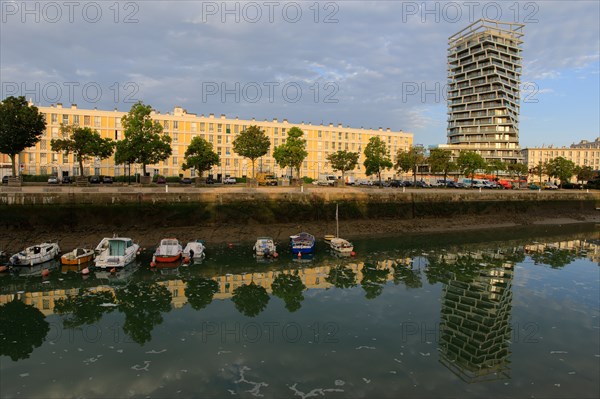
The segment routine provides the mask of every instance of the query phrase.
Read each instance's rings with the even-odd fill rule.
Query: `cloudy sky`
[[[446,143],[446,57],[448,37],[481,17],[525,24],[523,78],[520,136],[521,146],[566,145],[585,139],[592,140],[600,135],[599,96],[600,2],[594,1],[453,2],[335,1],[262,1],[250,2],[174,1],[16,2],[1,0],[0,49],[1,96],[24,95],[40,105],[77,103],[80,108],[118,109],[126,112],[136,100],[141,100],[164,113],[179,105],[196,114],[217,114],[256,120],[287,118],[290,122],[341,123],[355,127],[389,128],[413,132],[417,143],[428,145]]]

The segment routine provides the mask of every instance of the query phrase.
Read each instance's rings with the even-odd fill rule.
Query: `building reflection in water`
[[[510,356],[512,285],[514,262],[500,252],[478,252],[454,255],[443,255],[438,258],[433,267],[442,265],[449,271],[442,290],[440,334],[440,362],[463,380],[469,383],[510,378]]]

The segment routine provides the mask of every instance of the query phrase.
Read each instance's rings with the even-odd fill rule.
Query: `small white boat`
[[[153,262],[170,263],[178,261],[182,256],[183,249],[179,241],[175,238],[166,238],[162,239],[153,256]]]
[[[56,243],[43,243],[25,248],[24,250],[11,256],[8,263],[13,266],[31,266],[46,262],[55,258],[60,254],[60,246]]]
[[[328,241],[331,249],[336,252],[342,254],[352,254],[353,250],[353,244],[347,240],[339,237],[339,227],[338,208],[338,204],[336,204],[336,237],[326,236],[326,241]]]
[[[253,249],[255,252],[256,256],[263,257],[269,257],[276,256],[276,245],[271,237],[258,237],[256,242],[254,245]]]
[[[332,250],[343,254],[347,253],[349,254],[353,252],[353,244],[343,238],[335,237],[330,240],[329,243]]]
[[[121,237],[114,237],[110,238],[104,238],[98,245],[95,250],[96,255],[95,266],[102,269],[111,268],[120,268],[124,267],[135,260],[139,252],[139,245],[133,242],[131,238]]]
[[[184,259],[187,258],[191,264],[197,261],[201,261],[205,255],[204,250],[205,252],[205,246],[201,240],[196,240],[194,241],[188,242],[183,250],[182,255]]]
[[[82,248],[75,248],[74,250],[64,254],[61,257],[61,264],[66,265],[78,265],[83,264],[89,262],[93,259],[94,255],[94,251],[92,249]]]

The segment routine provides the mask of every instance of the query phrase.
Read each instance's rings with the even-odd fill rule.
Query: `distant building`
[[[590,142],[586,140],[583,140],[576,144],[572,144],[569,148],[583,148],[596,149],[600,149],[600,137],[599,137],[594,140],[595,141]]]
[[[600,138],[592,142],[582,140],[579,144],[574,144],[569,147],[555,147],[551,145],[547,147],[527,148],[522,150],[525,164],[531,169],[542,163],[543,164],[557,157],[562,157],[573,162],[578,166],[588,166],[595,170],[600,170]]]
[[[285,119],[281,121],[274,119],[269,121],[247,120],[211,114],[198,116],[176,106],[173,111],[165,113],[153,112],[151,116],[163,126],[164,130],[172,139],[172,157],[155,165],[148,165],[147,172],[168,176],[184,175],[194,177],[193,172],[181,170],[185,152],[193,137],[199,136],[213,144],[213,149],[220,156],[221,164],[208,172],[215,178],[251,176],[251,162],[233,152],[233,140],[241,131],[254,124],[265,131],[271,142],[270,150],[265,156],[256,160],[256,169],[282,176],[289,174],[289,169],[279,168],[272,156],[273,148],[284,143],[289,129],[296,126],[304,131],[308,154],[300,170],[301,176],[316,178],[322,173],[334,173],[325,157],[341,149],[360,153],[359,164],[355,170],[347,172],[349,176],[364,177],[364,148],[373,135],[383,140],[391,154],[395,155],[398,150],[406,150],[412,146],[414,134],[382,128],[374,129],[352,128],[341,124],[315,125],[308,123],[292,123]],[[19,163],[24,174],[50,174],[75,176],[79,174],[79,167],[72,154],[66,155],[51,151],[50,143],[53,138],[60,138],[60,124],[79,125],[97,130],[102,137],[120,141],[124,136],[121,119],[127,113],[115,110],[80,109],[75,105],[64,107],[60,104],[49,106],[38,106],[39,111],[45,115],[47,127],[39,143],[21,152]],[[123,165],[115,165],[112,157],[105,160],[92,159],[84,163],[85,175],[101,175],[120,176],[128,174]],[[383,172],[384,178],[393,177],[394,170]],[[10,174],[9,169],[3,167],[2,174]],[[141,166],[131,172],[141,173]],[[9,161],[3,160],[4,165],[10,165]]]
[[[519,126],[520,98],[519,89],[522,63],[521,48],[524,24],[510,23],[481,19],[463,29],[449,38],[448,59],[448,111],[447,144],[439,147],[451,150],[454,158],[462,151],[473,151],[480,154],[486,161],[499,160],[510,163],[515,163],[521,160],[519,141]]]

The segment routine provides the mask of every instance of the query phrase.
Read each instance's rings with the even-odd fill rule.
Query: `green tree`
[[[265,132],[255,125],[252,125],[240,133],[233,141],[233,148],[234,152],[243,157],[250,159],[252,164],[252,176],[255,177],[255,160],[260,157],[264,156],[268,152],[270,145],[270,141]]]
[[[565,182],[569,182],[575,173],[575,168],[576,166],[573,162],[562,157],[558,157],[549,161],[547,165],[547,174],[551,177],[560,179],[560,186],[562,187]]]
[[[508,170],[507,169],[507,164],[499,159],[495,159],[490,161],[487,165],[486,170],[490,173],[494,174],[497,181],[499,176],[499,172]]]
[[[193,169],[198,172],[201,178],[204,172],[210,170],[214,165],[218,165],[220,161],[218,154],[214,152],[212,144],[208,142],[204,139],[198,136],[193,138],[184,155],[185,159],[184,163],[182,165],[182,170]]]
[[[444,181],[446,181],[448,173],[456,169],[456,165],[451,160],[452,151],[439,148],[435,148],[430,151],[430,155],[428,159],[429,166],[432,173],[443,173],[444,177]]]
[[[526,176],[528,172],[528,169],[526,164],[522,163],[511,163],[507,165],[507,169],[511,176],[516,176],[519,183],[520,184],[522,176]]]
[[[113,154],[115,143],[112,139],[108,138],[103,139],[97,131],[88,127],[81,127],[69,125],[61,125],[61,129],[62,139],[51,139],[51,149],[56,152],[62,152],[67,155],[73,153],[77,162],[78,162],[81,176],[84,176],[83,162],[92,157],[97,157],[101,159],[105,159],[109,157]]]
[[[369,176],[375,174],[377,174],[379,181],[379,186],[381,189],[381,172],[386,169],[390,169],[393,165],[386,145],[379,137],[373,135],[370,139],[364,150],[365,159],[363,163],[366,169],[366,174]]]
[[[299,127],[292,127],[288,132],[286,142],[274,148],[273,153],[273,157],[281,168],[290,167],[297,171],[296,172],[297,178],[300,178],[300,170],[302,163],[309,153],[306,150],[306,141],[303,137],[304,133]]]
[[[140,101],[133,105],[130,111],[122,117],[122,126],[124,130],[124,137],[116,147],[115,160],[116,163],[138,163],[142,164],[144,176],[146,174],[146,166],[156,164],[169,158],[172,154],[171,139],[167,134],[163,134],[163,129],[158,121],[153,121],[151,117],[152,107]]]
[[[349,152],[344,150],[340,150],[330,154],[326,158],[330,163],[332,169],[337,171],[341,171],[342,175],[342,181],[345,182],[345,172],[353,169],[357,167],[358,162],[359,154],[355,152]]]
[[[461,173],[466,177],[471,179],[471,187],[473,184],[473,179],[476,171],[478,170],[485,169],[486,163],[482,157],[478,154],[474,152],[468,151],[461,151],[459,156],[457,160],[457,165]]]
[[[582,184],[591,180],[593,180],[596,176],[596,172],[589,166],[576,166],[575,171],[574,171],[577,177],[577,181],[581,182]]]
[[[413,180],[416,186],[418,167],[425,162],[424,147],[412,147],[408,150],[399,150],[397,154],[397,159],[395,167],[398,171],[407,173],[412,171],[413,176]]]
[[[16,170],[16,155],[39,142],[46,127],[46,123],[43,114],[39,112],[37,107],[28,104],[24,96],[17,97],[9,96],[0,103],[0,153],[6,154],[10,157],[12,166],[12,176],[17,176]]]
[[[541,160],[538,164],[529,170],[529,174],[538,175],[540,184],[541,184],[542,180],[542,175],[544,174],[548,174],[548,164],[546,163],[542,163]]]

